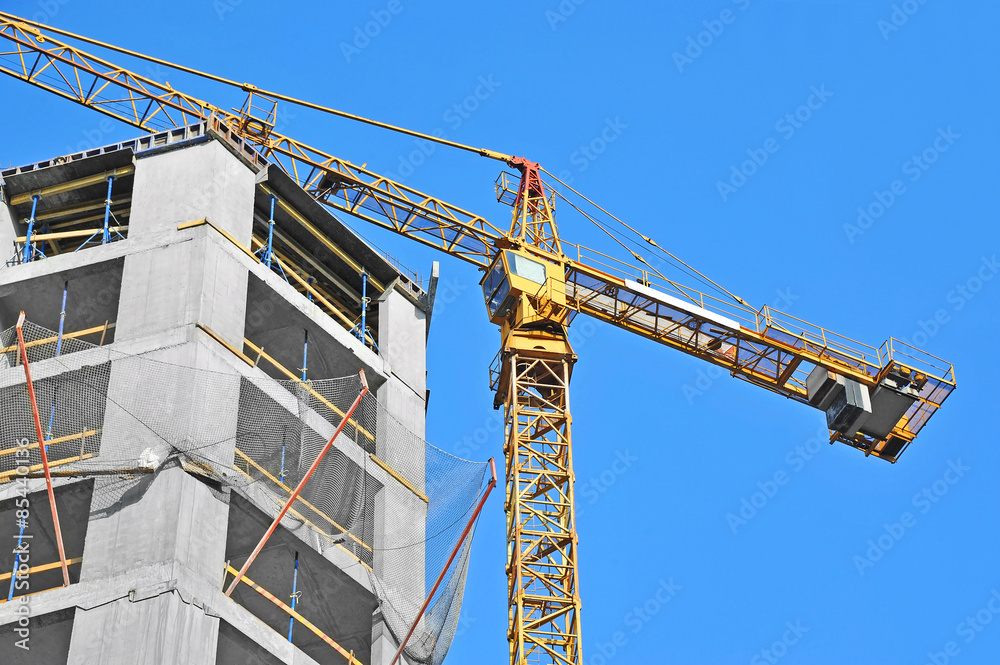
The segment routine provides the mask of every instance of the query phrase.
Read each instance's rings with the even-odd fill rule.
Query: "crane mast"
[[[282,99],[396,131],[412,132],[200,73],[219,82],[237,86],[248,95],[242,108],[228,111],[96,57],[42,32],[42,28],[138,57],[148,57],[0,12],[0,37],[14,50],[0,52],[0,72],[149,132],[199,121],[250,145],[278,165],[319,202],[471,263],[485,272],[481,283],[489,320],[500,328],[501,348],[489,370],[495,408],[504,408],[509,641],[511,665],[580,665],[582,661],[569,385],[576,356],[568,340],[568,324],[581,313],[727,369],[733,376],[826,412],[831,444],[835,440],[894,463],[956,387],[953,366],[890,337],[881,347],[871,347],[766,307],[756,310],[739,299],[722,299],[672,281],[654,270],[641,269],[558,237],[553,194],[543,182],[539,165],[524,159],[441,141],[504,162],[516,171],[497,180],[497,199],[514,207],[509,231],[477,215],[276,132],[276,100]]]
[[[510,233],[482,282],[491,320],[501,326],[501,344],[490,386],[496,391],[494,407],[504,407],[506,480],[505,506],[507,535],[508,637],[511,664],[549,662],[561,665],[576,665],[582,661],[578,575],[570,401],[569,388],[575,355],[568,339],[567,327],[570,311],[566,304],[564,282],[565,264],[555,222],[553,201],[547,195],[536,164],[517,157],[508,163],[520,171]],[[510,191],[498,185],[498,199],[503,200]]]

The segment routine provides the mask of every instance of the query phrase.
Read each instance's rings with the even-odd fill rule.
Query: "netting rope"
[[[338,426],[359,391],[359,376],[300,382],[275,380],[256,367],[240,372],[214,358],[205,359],[186,345],[133,356],[77,339],[58,339],[55,332],[25,321],[23,328],[51,468],[60,475],[94,479],[91,519],[117,511],[125,495],[144,491],[150,475],[173,464],[214,481],[218,498],[227,501],[227,491],[237,491],[273,519]],[[410,630],[432,584],[456,547],[488,480],[488,464],[460,459],[426,442],[393,417],[372,392],[366,395],[280,524],[307,537],[321,554],[335,547],[364,569],[386,623],[397,642]],[[0,483],[11,481],[21,463],[36,471],[41,459],[13,328],[0,332]],[[411,663],[440,665],[456,633],[471,551],[471,537],[462,546],[403,653]],[[12,453],[22,439],[29,440],[28,461]]]

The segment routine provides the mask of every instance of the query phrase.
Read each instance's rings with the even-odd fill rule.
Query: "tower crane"
[[[895,463],[956,386],[953,366],[893,338],[874,348],[765,306],[757,310],[696,271],[690,274],[718,291],[714,295],[674,282],[626,246],[638,266],[564,240],[558,232],[554,210],[557,197],[588,215],[543,179],[544,168],[529,160],[458,143],[368,119],[188,68],[0,12],[0,71],[148,132],[204,120],[225,128],[278,165],[318,202],[471,263],[484,272],[481,283],[489,320],[500,327],[500,350],[489,371],[495,408],[504,408],[508,603],[508,636],[511,665],[542,663],[580,665],[582,661],[569,387],[575,356],[567,332],[575,316],[584,314],[721,367],[733,376],[825,412],[831,443],[841,442],[874,457]],[[500,227],[475,214],[278,133],[275,128],[277,102],[292,103],[476,153],[502,162],[514,171],[497,179],[497,199],[513,206],[512,223]],[[143,59],[241,89],[248,96],[242,109],[228,111],[83,51],[60,38],[67,38]],[[635,232],[648,247],[671,256],[650,238]],[[594,208],[609,213],[562,183]]]

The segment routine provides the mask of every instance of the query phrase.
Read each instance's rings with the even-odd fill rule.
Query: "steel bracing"
[[[580,636],[580,603],[577,562],[577,538],[575,523],[569,391],[570,368],[568,359],[535,357],[529,352],[514,352],[508,358],[511,378],[505,409],[506,510],[508,545],[507,563],[510,655],[513,664],[554,663],[560,665],[578,665],[581,661]]]
[[[197,121],[212,122],[277,164],[319,202],[484,268],[491,263],[499,246],[514,244],[536,249],[544,260],[555,260],[565,267],[567,300],[574,310],[725,367],[732,375],[801,402],[806,401],[804,379],[813,366],[822,365],[872,387],[897,367],[928,377],[918,400],[884,439],[831,433],[831,438],[894,462],[956,386],[952,365],[892,338],[875,348],[766,307],[756,311],[744,303],[721,299],[665,278],[656,271],[638,267],[562,239],[556,234],[551,200],[546,197],[537,165],[522,158],[509,158],[508,163],[519,171],[522,179],[511,190],[516,216],[508,232],[475,214],[278,133],[274,128],[275,112],[267,109],[257,118],[245,115],[260,107],[260,94],[249,83],[240,86],[249,96],[240,111],[228,111],[95,56],[43,32],[33,23],[0,11],[0,38],[8,41],[11,50],[0,50],[0,71],[149,132]],[[699,312],[678,309],[662,299],[663,294],[698,307]],[[702,311],[721,314],[734,324],[725,328],[700,315]],[[883,450],[889,437],[898,441],[892,448]],[[499,153],[479,151],[497,159]],[[656,287],[653,295],[641,288]]]
[[[276,132],[273,114],[267,111],[261,119],[250,115],[257,107],[248,103],[238,111],[229,111],[85,52],[10,15],[0,12],[0,36],[9,47],[0,51],[0,71],[145,131],[154,132],[215,118],[276,163],[314,197],[334,209],[351,214],[481,266],[487,265],[493,252],[493,241],[505,234],[479,216]],[[244,86],[252,94],[253,86]]]
[[[953,366],[891,338],[875,348],[766,307],[756,310],[738,298],[716,297],[671,281],[633,252],[643,269],[559,238],[551,196],[547,196],[537,163],[420,135],[505,162],[520,172],[519,182],[498,181],[498,198],[514,205],[512,224],[504,230],[475,214],[280,134],[274,100],[283,100],[412,135],[416,133],[230,81],[132,53],[125,52],[240,88],[249,95],[241,110],[228,111],[93,56],[42,31],[46,27],[0,12],[0,36],[9,46],[0,50],[0,71],[149,132],[196,122],[207,122],[224,130],[225,139],[248,145],[281,168],[318,201],[486,269],[495,264],[502,249],[545,264],[545,283],[518,294],[503,324],[496,404],[505,406],[507,434],[505,442],[510,656],[513,665],[578,665],[582,662],[573,485],[569,383],[574,356],[566,340],[566,326],[575,314],[585,314],[725,368],[730,374],[800,402],[808,402],[806,376],[817,366],[873,388],[894,372],[914,377],[920,394],[886,437],[831,432],[831,438],[894,462],[956,386]]]

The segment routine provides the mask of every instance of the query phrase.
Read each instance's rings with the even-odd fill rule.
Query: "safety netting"
[[[115,512],[127,494],[132,501],[151,475],[175,465],[206,480],[221,500],[237,492],[274,519],[336,430],[362,389],[360,376],[309,381],[277,381],[259,368],[228,363],[203,346],[187,344],[138,355],[128,355],[25,322],[23,330],[48,460],[54,476],[93,477],[92,516]],[[442,662],[456,633],[469,564],[472,537],[458,545],[489,478],[488,464],[460,459],[430,444],[394,418],[372,392],[361,401],[281,522],[316,550],[363,567],[387,626],[399,643],[416,623],[404,654],[409,662],[436,665]],[[14,329],[0,331],[0,484],[20,475],[41,475],[41,453]],[[417,619],[432,586],[457,548],[458,552],[422,616]]]

